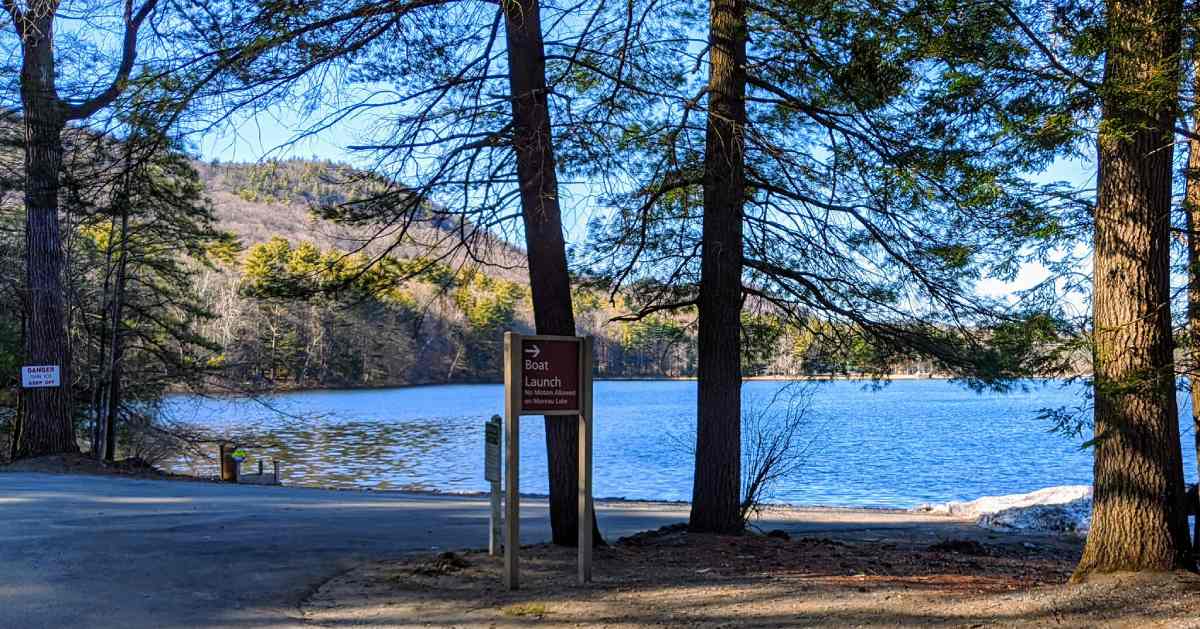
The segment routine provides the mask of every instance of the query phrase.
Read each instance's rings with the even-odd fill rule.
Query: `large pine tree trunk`
[[[746,9],[744,0],[710,0],[710,66],[707,126],[704,165],[704,209],[702,231],[701,283],[699,288],[697,438],[690,529],[697,531],[738,534],[743,528],[740,509],[741,427],[740,317],[742,304],[742,225],[745,190],[743,140],[745,118]]]
[[[1200,229],[1200,140],[1193,138],[1189,140],[1189,154],[1186,176],[1185,209],[1187,223],[1188,279],[1188,294],[1187,327],[1190,339],[1189,382],[1194,441],[1194,455],[1197,461],[1197,470],[1200,470],[1200,365],[1200,306],[1200,234],[1195,230]],[[1200,554],[1200,513],[1197,513],[1193,542],[1193,554]],[[1200,113],[1197,113],[1192,132],[1200,136]],[[1195,79],[1200,86],[1200,73]]]
[[[1094,307],[1095,443],[1093,520],[1085,549],[1073,579],[1082,580],[1092,573],[1123,571],[1164,571],[1191,566],[1172,350],[1169,252],[1173,139],[1176,63],[1180,40],[1177,26],[1182,6],[1175,0],[1109,0],[1108,13],[1112,37],[1106,59],[1102,130],[1099,140],[1099,193],[1095,219],[1094,254]]]
[[[575,335],[575,327],[558,192],[545,75],[544,47],[540,23],[540,3],[536,0],[501,0],[506,20],[506,37],[513,111],[513,130],[536,331],[540,334]],[[572,418],[544,417],[548,463],[552,541],[559,545],[575,546],[578,533],[578,422]],[[603,541],[593,520],[593,540],[598,544]]]
[[[21,457],[78,451],[71,418],[69,355],[65,322],[65,294],[63,282],[63,254],[58,212],[59,176],[63,155],[61,136],[67,118],[55,92],[52,41],[52,15],[36,18],[31,15],[23,41],[24,55],[21,82],[25,135],[25,168],[27,325],[25,339],[26,360],[28,364],[60,366],[61,387],[31,389],[22,391],[25,412],[18,452]]]

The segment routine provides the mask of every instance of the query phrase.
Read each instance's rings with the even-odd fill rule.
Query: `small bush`
[[[810,420],[810,404],[817,384],[809,382],[793,382],[782,387],[767,399],[743,398],[742,423],[742,491],[741,513],[743,524],[748,524],[776,494],[781,483],[799,480],[799,474],[820,433]],[[668,432],[666,436],[672,443],[672,448],[693,459],[695,455],[695,426],[687,433]]]
[[[761,511],[764,505],[771,500],[780,484],[790,480],[796,480],[816,439],[809,415],[812,397],[816,385],[809,383],[792,383],[777,391],[768,401],[750,400],[744,403],[742,417],[742,519],[744,524]]]

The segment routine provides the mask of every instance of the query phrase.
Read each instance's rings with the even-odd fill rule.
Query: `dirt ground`
[[[5,465],[0,465],[0,472],[29,472],[59,474],[113,475],[147,479],[193,480],[208,480],[191,476],[168,473],[139,458],[129,458],[111,463],[99,461],[88,453],[51,455],[21,460]]]
[[[689,534],[679,526],[627,538],[595,552],[594,584],[582,587],[575,584],[575,556],[572,550],[539,545],[522,549],[522,590],[508,593],[501,584],[502,559],[480,552],[419,556],[405,561],[370,564],[341,575],[318,589],[301,607],[307,621],[317,626],[440,627],[690,627],[848,627],[942,626],[955,627],[1200,627],[1200,578],[1190,575],[1112,576],[1084,585],[1065,585],[1082,547],[1079,538],[992,536],[942,540],[881,538],[876,534],[853,533],[787,538],[786,534],[731,537]]]

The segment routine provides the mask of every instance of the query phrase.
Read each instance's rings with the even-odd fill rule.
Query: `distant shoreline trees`
[[[373,264],[368,255],[276,237],[247,247],[228,262],[202,271],[198,287],[206,308],[216,314],[200,330],[223,348],[216,360],[225,379],[249,390],[308,388],[399,386],[410,384],[499,381],[499,338],[504,329],[534,330],[529,288],[522,283],[488,274],[489,269],[414,259],[393,258]],[[691,309],[620,321],[627,307],[609,304],[603,291],[577,284],[572,293],[580,332],[596,336],[596,374],[601,378],[694,377],[697,373],[696,312]],[[884,366],[863,339],[848,352],[795,328],[776,315],[746,313],[741,317],[746,339],[741,361],[748,375],[809,376],[870,375],[880,373],[930,373],[933,365],[912,359]],[[246,165],[208,165],[210,179],[228,193],[238,195],[243,179],[224,177],[223,171],[242,172]],[[272,213],[273,202],[239,207],[243,220]],[[305,197],[301,190],[276,189],[279,204]],[[312,163],[293,162],[266,167],[275,170],[314,168]]]

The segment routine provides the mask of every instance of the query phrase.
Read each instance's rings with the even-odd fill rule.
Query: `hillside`
[[[449,229],[459,218],[432,210],[401,237],[366,223],[348,226],[317,218],[319,208],[377,195],[388,188],[386,182],[344,165],[320,161],[288,160],[255,164],[196,164],[222,228],[233,232],[246,248],[238,261],[205,283],[207,304],[219,317],[206,331],[227,351],[220,359],[233,379],[255,387],[383,386],[462,381],[496,381],[500,376],[501,338],[505,330],[533,331],[533,319],[524,252],[496,238],[488,238],[469,256],[453,247],[459,236]],[[628,294],[609,300],[609,295],[578,287],[573,301],[579,333],[596,337],[597,374],[604,377],[676,377],[696,374],[695,312],[656,313],[636,322],[612,320],[632,310]],[[845,343],[846,332],[817,322],[807,330],[784,324],[780,317],[765,311],[744,313],[743,371],[746,375],[783,376],[863,372],[874,358],[868,343]],[[929,373],[933,366],[918,360],[892,366],[894,374]],[[387,262],[367,265],[389,247]]]
[[[196,164],[221,228],[235,233],[246,249],[231,267],[214,272],[203,283],[207,305],[219,316],[205,331],[226,349],[220,360],[233,380],[255,388],[373,386],[499,379],[501,334],[508,329],[532,332],[532,311],[523,251],[496,239],[488,239],[472,258],[450,247],[458,238],[443,226],[454,221],[431,211],[429,219],[416,223],[399,243],[391,232],[372,240],[375,228],[366,225],[348,226],[317,218],[318,206],[339,204],[386,190],[386,183],[347,166],[321,161],[291,160],[258,164]],[[591,291],[579,290],[575,306],[580,333],[596,336],[599,373],[614,377],[683,376],[694,373],[694,343],[686,316],[657,316],[642,322],[611,322],[628,307]],[[352,277],[386,247],[391,247],[390,259],[347,287],[337,284],[336,278]],[[316,290],[325,285],[340,286],[332,293]]]
[[[236,163],[198,162],[196,166],[223,228],[233,232],[248,246],[263,243],[279,236],[293,242],[311,242],[325,248],[376,253],[396,242],[392,231],[379,234],[379,228],[347,226],[319,218],[313,210],[324,205],[335,205],[372,196],[388,189],[387,182],[346,165],[327,161],[291,159],[258,163]],[[430,220],[413,224],[392,254],[399,258],[440,257],[447,253],[447,232]],[[511,281],[527,283],[524,253],[499,240],[490,239],[477,256],[490,264],[489,274]],[[446,259],[447,265],[458,266],[466,262],[463,255],[454,255]]]

